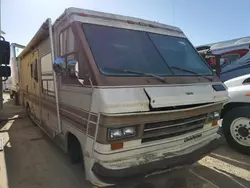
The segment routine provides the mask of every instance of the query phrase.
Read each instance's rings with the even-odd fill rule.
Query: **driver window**
[[[76,85],[80,84],[76,76],[75,71],[75,64],[79,63],[78,62],[78,54],[77,52],[75,38],[71,27],[68,28],[60,33],[60,56],[65,59],[66,65],[66,69],[67,67],[68,71],[64,72],[62,76],[62,83],[65,84],[71,84]]]

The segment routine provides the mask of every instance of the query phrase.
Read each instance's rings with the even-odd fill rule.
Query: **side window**
[[[34,63],[30,64],[30,68],[31,78],[33,78],[33,64]]]
[[[36,82],[38,82],[38,70],[37,59],[35,59],[35,61],[30,64],[30,68],[31,76],[34,80],[35,79]]]
[[[76,47],[76,41],[71,27],[68,28],[61,33],[60,34],[59,39],[60,37],[60,56],[65,59],[67,69],[69,70],[63,74],[62,79],[62,83],[65,84],[80,84],[75,74],[75,64],[78,63],[78,55]]]
[[[37,60],[36,58],[33,64],[33,77],[36,81],[37,83],[38,81],[38,67]]]
[[[42,91],[44,95],[46,95],[54,97],[55,95],[54,85],[53,76],[53,72],[51,64],[51,53],[49,53],[41,57],[41,79]]]

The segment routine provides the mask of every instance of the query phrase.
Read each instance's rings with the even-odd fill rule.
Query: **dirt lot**
[[[84,188],[91,187],[84,179],[84,174],[81,166],[71,165],[66,155],[53,143],[35,126],[29,121],[21,107],[12,106],[13,101],[9,100],[5,94],[5,109],[3,113],[9,118],[13,117],[14,115],[19,114],[20,119],[12,120],[5,122],[0,125],[0,135],[4,137],[7,142],[5,149],[5,155],[1,156],[2,152],[0,150],[0,161],[5,157],[5,164],[0,164],[0,188]],[[128,185],[121,185],[116,187],[141,187],[145,188],[149,187],[180,188],[218,188],[216,187],[226,188],[230,187],[235,188],[246,188],[250,187],[250,157],[242,155],[232,150],[226,145],[224,145],[191,167],[173,171],[169,173],[155,177],[151,177],[141,182],[134,182]],[[5,172],[7,175],[5,179]],[[3,114],[0,117],[3,118]]]

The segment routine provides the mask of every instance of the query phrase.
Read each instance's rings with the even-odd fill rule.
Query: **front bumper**
[[[200,148],[190,153],[185,154],[174,157],[166,158],[162,160],[139,165],[140,166],[133,166],[128,168],[122,169],[108,169],[104,167],[100,164],[99,163],[95,163],[92,168],[92,172],[96,175],[95,176],[105,183],[111,184],[115,184],[134,179],[138,178],[142,178],[149,174],[159,171],[161,171],[192,164],[197,161],[199,160],[214,149],[225,142],[224,137],[220,137],[220,138],[212,140],[211,142]]]

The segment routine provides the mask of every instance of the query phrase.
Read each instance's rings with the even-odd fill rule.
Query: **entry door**
[[[33,112],[35,115],[38,121],[40,121],[41,117],[41,109],[42,111],[41,104],[41,96],[40,92],[41,90],[39,82],[40,78],[40,68],[39,54],[38,50],[34,52],[31,58],[31,67],[30,65],[31,73],[31,79],[30,88],[30,92],[32,95],[33,100],[32,101],[32,108]]]

